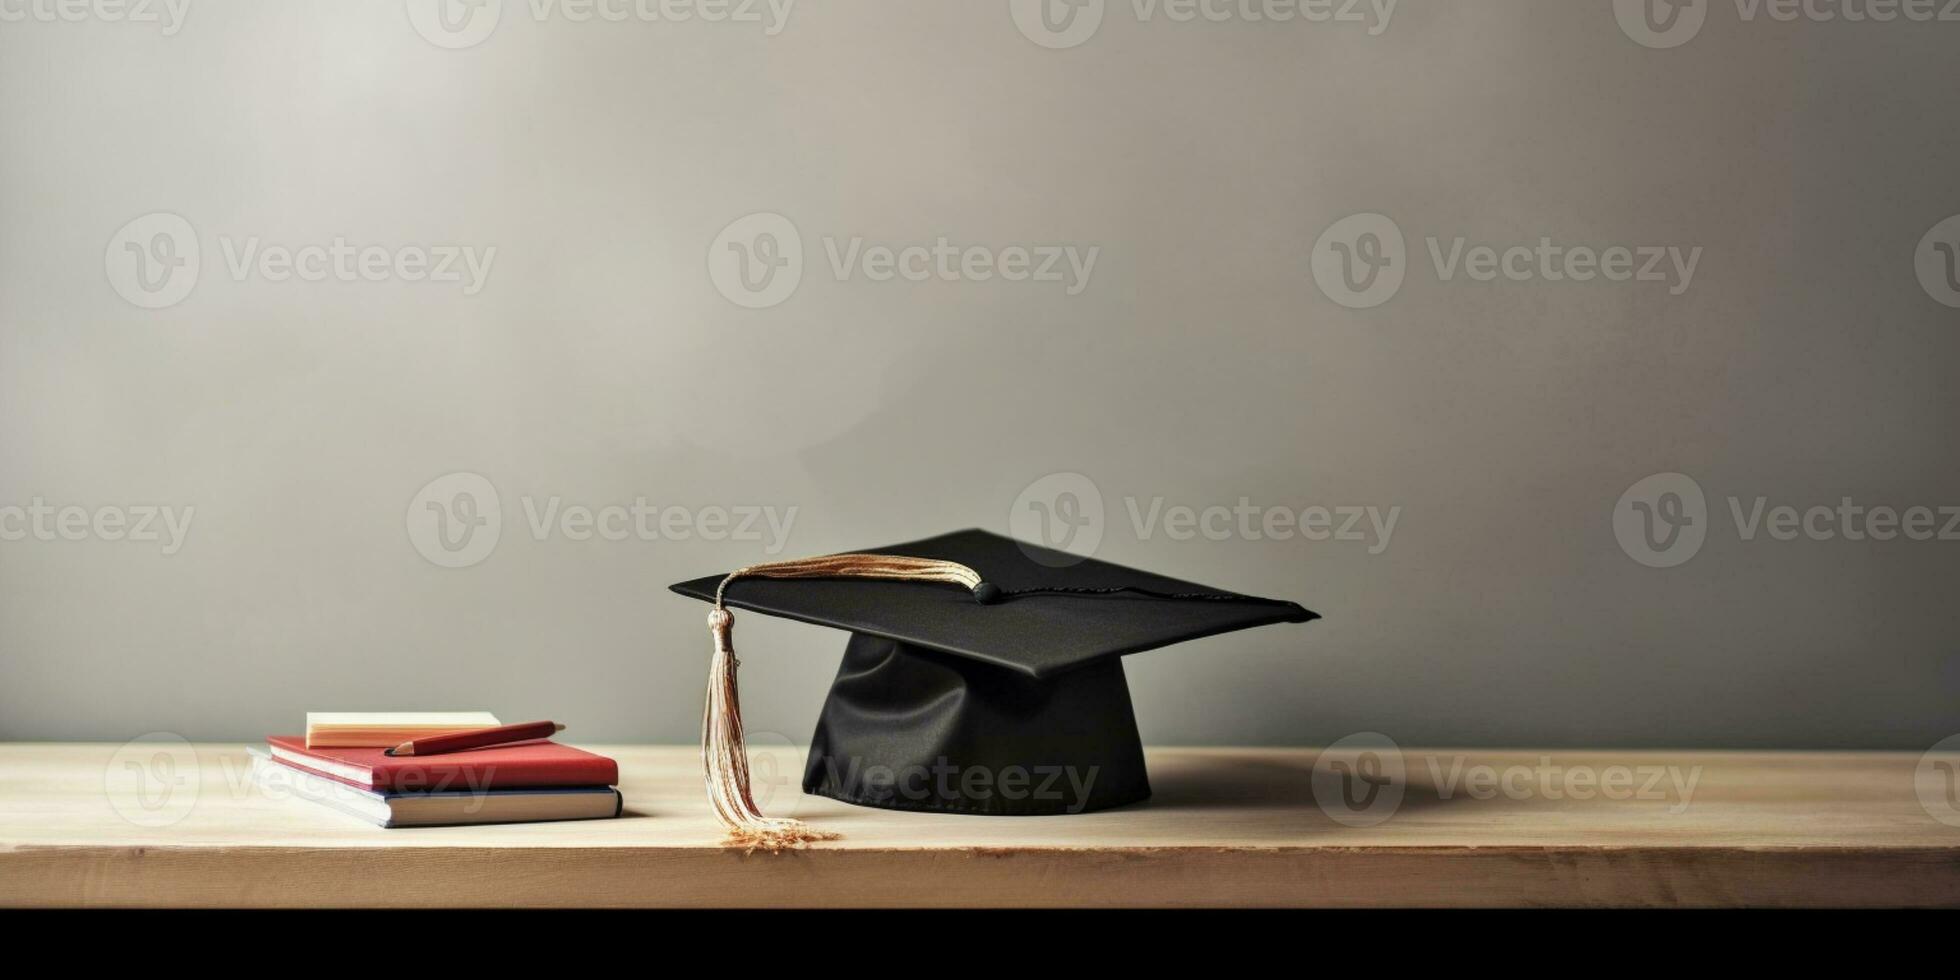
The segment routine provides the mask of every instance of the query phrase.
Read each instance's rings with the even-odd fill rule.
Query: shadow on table
[[[1152,769],[1150,775],[1153,797],[1136,805],[1140,808],[1241,807],[1294,807],[1325,810],[1332,813],[1365,811],[1374,796],[1390,787],[1372,788],[1366,775],[1334,770],[1324,775],[1325,788],[1344,797],[1330,800],[1324,808],[1316,798],[1312,759],[1291,760],[1219,757],[1181,760],[1175,765]],[[1396,811],[1440,805],[1451,801],[1440,794],[1426,773],[1411,768],[1400,781],[1401,795]]]

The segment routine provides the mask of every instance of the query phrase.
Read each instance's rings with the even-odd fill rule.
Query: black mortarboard
[[[761,818],[748,794],[727,606],[843,629],[853,633],[811,742],[804,791],[856,804],[899,809],[1006,815],[1074,813],[1132,803],[1150,795],[1141,747],[1120,656],[1244,628],[1319,618],[1299,604],[1223,591],[970,530],[861,553],[763,565],[672,586],[681,595],[719,603],[709,616],[717,641],[715,679],[710,686],[703,740],[716,812],[742,842],[777,847],[820,837],[795,822]]]

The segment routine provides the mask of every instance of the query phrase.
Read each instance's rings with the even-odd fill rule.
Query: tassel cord
[[[728,585],[739,578],[859,578],[956,584],[975,591],[983,582],[971,568],[952,562],[897,556],[847,554],[753,565],[731,573],[719,583],[708,621],[715,647],[704,708],[702,742],[704,773],[709,800],[716,816],[728,832],[727,843],[748,849],[776,851],[803,847],[815,841],[834,839],[839,835],[815,829],[795,818],[774,818],[763,815],[754,800],[739,700],[738,661],[732,643],[732,615],[722,603]]]

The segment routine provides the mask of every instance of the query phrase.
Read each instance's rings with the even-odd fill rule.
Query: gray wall
[[[1074,500],[1099,557],[1304,602],[1327,616],[1130,659],[1145,739],[1159,743],[1320,743],[1366,729],[1414,743],[1924,747],[1960,729],[1960,540],[1853,540],[1818,520],[1791,540],[1743,534],[1730,505],[1960,506],[1955,440],[1960,313],[1941,264],[1960,237],[1960,157],[1953,74],[1960,24],[1751,21],[1721,0],[1684,45],[1649,47],[1604,3],[1402,0],[1387,25],[1197,20],[1110,0],[1094,33],[1050,35],[996,3],[799,1],[774,37],[759,23],[537,21],[524,0],[448,35],[415,4],[194,0],[182,24],[0,22],[0,507],[0,710],[0,738],[113,740],[151,731],[234,740],[295,728],[306,709],[465,707],[570,721],[579,740],[693,740],[708,652],[702,607],[664,592],[670,582],[772,557],[886,544],[971,525],[1029,533],[1036,498]],[[751,727],[806,738],[844,636],[747,616],[740,631]],[[1468,244],[1701,249],[1692,279],[1547,281],[1535,258],[1488,282],[1436,268],[1460,235]],[[1087,279],[872,278],[832,264],[857,235],[865,245],[949,242],[1013,266],[1016,246],[1097,250]],[[559,506],[652,505],[712,534],[715,508],[797,508],[788,536],[536,535],[526,512]],[[1359,507],[1397,516],[1392,538],[1275,540],[1214,519],[1212,536],[1134,524],[1161,506],[1278,508]],[[502,519],[494,550],[444,551],[433,521],[467,497]],[[257,260],[337,239],[377,256],[303,281]],[[428,276],[412,248],[496,250],[480,282]],[[797,288],[762,283],[755,230],[803,251]],[[192,513],[184,536],[132,534],[144,506]],[[1386,275],[1358,299],[1345,289],[1370,268]]]

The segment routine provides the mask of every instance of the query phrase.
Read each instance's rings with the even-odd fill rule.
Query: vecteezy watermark
[[[483,42],[493,33],[501,20],[504,0],[406,0],[406,14],[412,28],[427,41],[441,48],[456,50],[472,47]]]
[[[1100,546],[1105,526],[1105,506],[1100,489],[1088,476],[1074,472],[1059,472],[1043,476],[1024,488],[1010,507],[1009,522],[1010,534],[1017,540],[1064,553],[1062,557],[1047,556],[1045,552],[1029,552],[1038,562],[1061,568],[1093,555]]]
[[[1960,541],[1960,505],[1895,505],[1862,503],[1847,495],[1834,502],[1778,502],[1765,495],[1730,495],[1726,501],[1730,524],[1738,540],[1746,543],[1760,540],[1829,542]],[[1637,481],[1622,494],[1612,513],[1612,526],[1616,538],[1628,556],[1647,567],[1664,568],[1681,565],[1698,554],[1715,523],[1700,483],[1683,473],[1655,474]]]
[[[743,737],[748,757],[751,794],[758,808],[772,817],[796,817],[807,797],[801,792],[801,780],[806,750],[783,734],[767,730],[748,729]]]
[[[1914,770],[1914,786],[1915,794],[1922,808],[1936,820],[1949,826],[1960,827],[1960,734],[1944,738],[1921,756]]]
[[[1936,301],[1949,307],[1960,308],[1960,213],[1938,222],[1923,236],[1916,249],[1914,258],[1915,272],[1924,290]]]
[[[1413,760],[1388,736],[1372,731],[1344,737],[1319,752],[1312,769],[1311,786],[1317,806],[1331,819],[1349,827],[1369,827],[1388,821],[1401,807],[1411,782],[1420,776],[1425,789],[1437,799],[1587,801],[1593,799],[1666,803],[1668,815],[1680,815],[1688,810],[1703,773],[1703,767],[1653,764],[1562,764],[1549,753],[1528,762],[1426,753]]]
[[[1765,21],[1785,23],[1795,22],[1867,24],[1960,22],[1960,0],[1732,0],[1738,21],[1747,25]],[[1635,42],[1647,48],[1666,49],[1682,46],[1698,36],[1717,0],[1614,0],[1614,15],[1624,33]]]
[[[1681,296],[1691,287],[1703,252],[1702,246],[1660,245],[1597,245],[1562,243],[1543,235],[1534,243],[1473,243],[1464,236],[1427,236],[1424,243],[1438,282],[1450,283],[1464,277],[1477,282],[1622,283],[1656,283],[1665,285],[1671,296]],[[1400,290],[1409,271],[1409,257],[1402,229],[1389,216],[1365,211],[1335,221],[1318,237],[1309,259],[1313,278],[1326,297],[1349,309],[1368,309],[1385,303]]]
[[[1363,732],[1346,736],[1323,749],[1316,757],[1310,777],[1314,799],[1321,811],[1338,823],[1351,827],[1369,827],[1385,822],[1399,809],[1407,788],[1407,777],[1404,756],[1395,742],[1387,736],[1377,732]]]
[[[1402,513],[1400,505],[1326,504],[1294,501],[1259,503],[1244,495],[1229,503],[1172,501],[1161,495],[1129,495],[1121,499],[1134,538],[1144,542],[1160,535],[1178,543],[1201,538],[1210,541],[1294,541],[1362,544],[1369,555],[1381,555],[1389,546]],[[1103,540],[1107,523],[1105,499],[1095,481],[1080,472],[1059,472],[1042,476],[1023,489],[1011,505],[1008,522],[1011,533],[1018,541],[1048,550],[1027,552],[1041,563],[1063,567],[1093,555]]]
[[[463,296],[474,296],[482,290],[496,258],[497,247],[447,244],[401,245],[356,244],[341,235],[324,242],[290,245],[265,242],[258,236],[219,235],[218,240],[224,268],[233,281],[374,283],[390,281],[460,284]],[[204,251],[196,230],[185,218],[168,212],[154,212],[127,222],[111,237],[103,257],[110,286],[127,301],[144,309],[161,309],[181,303],[197,287],[203,268]]]
[[[1379,36],[1387,30],[1399,0],[1127,0],[1113,5],[1128,6],[1138,23],[1147,24],[1160,20],[1175,24],[1232,22],[1325,25],[1362,29],[1370,36]],[[1010,17],[1024,37],[1047,49],[1069,49],[1085,43],[1099,31],[1111,3],[1106,0],[1010,0]]]
[[[122,744],[110,756],[103,770],[103,792],[111,808],[128,823],[147,828],[168,827],[184,819],[194,808],[202,787],[201,769],[195,748],[180,735],[164,732],[150,732]]]
[[[145,309],[159,309],[175,305],[188,297],[197,284],[201,269],[201,247],[195,231],[186,219],[172,213],[156,212],[128,221],[110,239],[104,254],[105,270],[112,288],[128,302]]]
[[[1460,795],[1479,800],[1505,799],[1516,800],[1632,800],[1667,803],[1669,815],[1680,815],[1689,807],[1704,770],[1699,764],[1685,768],[1673,765],[1560,765],[1549,755],[1540,756],[1533,764],[1472,764],[1467,756],[1458,755],[1445,757],[1429,755],[1424,762],[1437,798],[1446,801]]]
[[[919,241],[869,241],[863,236],[827,234],[820,236],[826,269],[837,283],[859,280],[872,283],[981,282],[994,281],[1059,286],[1067,296],[1075,296],[1087,289],[1102,247],[1069,243],[1033,243],[998,246],[957,242],[945,234]],[[707,255],[709,278],[726,299],[749,310],[773,307],[790,298],[804,279],[806,261],[802,235],[792,221],[776,212],[756,212],[730,222],[711,242]]]
[[[257,235],[240,240],[220,235],[226,267],[234,280],[243,282],[255,277],[268,282],[409,282],[458,283],[464,296],[474,296],[482,290],[496,257],[497,247],[447,244],[390,246],[353,244],[340,235],[327,242],[293,246],[262,242]]]
[[[1045,804],[1041,809],[1077,813],[1087,806],[1101,767],[1054,764],[992,766],[955,764],[942,755],[930,764],[891,765],[866,762],[854,757],[843,761],[827,756],[823,758],[816,773],[825,785],[852,799],[884,804],[983,803],[998,799],[1008,804],[1031,803]]]
[[[480,563],[494,551],[501,537],[502,511],[499,494],[487,478],[473,472],[454,472],[436,478],[423,486],[411,500],[406,511],[405,524],[410,542],[423,557],[432,563],[445,568],[463,568]]]
[[[1624,552],[1641,564],[1656,568],[1672,567],[1686,562],[1697,554],[1705,541],[1708,530],[1708,513],[1705,495],[1697,482],[1683,474],[1669,472],[1646,477],[1629,486],[1616,504],[1612,516],[1613,531]]]
[[[562,21],[569,23],[729,23],[759,28],[765,37],[773,37],[784,31],[797,0],[523,0],[523,7],[534,22]],[[415,31],[432,44],[452,51],[473,47],[488,39],[502,20],[506,0],[407,0],[407,16]]]
[[[640,495],[627,502],[591,504],[568,502],[560,495],[538,496],[527,494],[520,497],[523,525],[536,542],[559,538],[571,541],[644,542],[685,540],[759,542],[767,555],[778,555],[787,543],[799,510],[797,505],[661,506]],[[428,482],[410,501],[404,520],[410,542],[426,560],[448,569],[474,566],[490,556],[498,545],[505,523],[501,497],[489,479],[472,472],[452,472]]]
[[[174,36],[184,25],[190,6],[190,0],[0,0],[0,23],[78,23],[91,21],[148,25],[159,25],[162,37]]]
[[[300,800],[349,811],[374,820],[374,795],[338,781],[290,767],[266,757],[249,757],[242,766],[234,754],[220,756],[218,769],[223,778],[224,790],[233,801],[254,797],[279,802]],[[492,797],[492,787],[498,766],[464,767],[464,772],[437,773],[415,768],[398,769],[390,786],[392,793],[440,793],[462,800],[461,814],[470,815],[479,812]]]
[[[56,506],[37,495],[28,504],[0,504],[0,542],[16,542],[30,539],[42,542],[76,542],[93,540],[147,544],[161,543],[161,555],[173,556],[183,547],[195,514],[195,507],[188,505],[181,508],[158,504],[110,505],[91,508],[78,505]]]
[[[1693,39],[1701,30],[1706,18],[1708,0],[1613,0],[1614,14],[1623,32],[1634,41],[1649,48],[1662,49],[1676,47]]]

